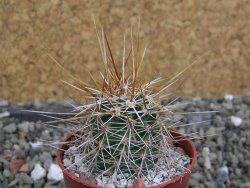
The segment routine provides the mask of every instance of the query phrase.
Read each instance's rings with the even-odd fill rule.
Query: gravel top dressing
[[[202,99],[198,98],[190,99],[180,99],[175,103],[189,103],[184,105],[180,105],[179,111],[188,112],[198,112],[185,115],[177,115],[175,121],[191,124],[187,126],[179,126],[179,131],[189,136],[193,141],[197,149],[198,155],[198,161],[192,173],[189,185],[190,188],[214,188],[218,187],[237,188],[250,188],[250,102],[250,94],[240,97],[227,95],[222,99]],[[54,125],[59,128],[43,125],[39,120],[44,120],[49,117],[38,116],[38,114],[28,114],[20,109],[55,111],[60,112],[69,110],[69,107],[59,103],[50,104],[43,106],[30,104],[19,107],[9,106],[5,103],[0,103],[0,188],[16,187],[21,188],[64,188],[62,171],[56,163],[56,143],[53,148],[47,145],[43,145],[43,141],[61,142],[68,134],[64,124],[58,125]],[[151,180],[155,183],[167,180],[170,173],[166,174],[162,169],[158,169],[158,172],[153,172],[150,176]],[[65,158],[64,163],[66,166],[72,164],[73,159],[69,157],[69,159]],[[182,156],[184,167],[189,159]],[[93,181],[101,184],[100,180],[93,176]],[[120,187],[124,183],[119,175],[117,179],[120,179]],[[78,169],[70,169],[76,174]],[[207,111],[220,111],[217,113],[211,112],[205,113]],[[162,164],[164,167],[164,161],[160,160]],[[109,181],[107,177],[105,181]]]
[[[126,180],[129,175],[128,173],[122,174],[111,174],[110,176],[102,175],[103,171],[91,174],[91,170],[89,170],[87,166],[83,165],[88,161],[82,160],[83,156],[87,154],[82,150],[76,150],[76,146],[71,146],[65,153],[63,162],[64,166],[70,170],[70,172],[74,174],[79,177],[86,179],[85,177],[90,177],[91,182],[99,186],[110,187],[117,187],[124,188],[128,186],[126,185],[132,186],[133,183],[130,178],[127,183],[127,180]],[[157,185],[160,183],[170,180],[184,172],[185,169],[191,161],[189,157],[185,155],[178,151],[179,148],[172,146],[173,148],[165,151],[169,154],[164,157],[159,158],[157,164],[157,168],[153,170],[148,170],[149,174],[142,178],[145,186],[150,186]]]

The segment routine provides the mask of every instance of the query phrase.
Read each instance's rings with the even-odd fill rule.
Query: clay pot
[[[197,160],[197,155],[196,150],[192,142],[186,137],[177,132],[172,130],[171,132],[173,137],[180,141],[174,144],[177,147],[181,147],[185,152],[192,160],[192,161],[184,172],[178,176],[169,181],[167,181],[155,186],[151,186],[151,188],[187,188],[191,173],[192,170]],[[65,186],[68,188],[101,188],[101,186],[95,186],[97,185],[92,184],[88,181],[83,180],[77,177],[64,167],[63,162],[62,163],[64,153],[63,150],[67,150],[68,146],[64,144],[62,146],[61,144],[57,153],[57,160],[58,164],[61,168],[63,171]],[[67,141],[72,140],[75,136],[71,135],[64,140]]]

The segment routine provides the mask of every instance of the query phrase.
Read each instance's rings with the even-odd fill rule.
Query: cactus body
[[[94,136],[101,135],[94,141],[94,146],[99,148],[97,156],[97,163],[96,170],[101,170],[105,171],[109,169],[110,173],[118,172],[119,173],[127,173],[131,175],[137,174],[141,171],[146,171],[153,168],[159,156],[159,150],[161,147],[160,125],[157,121],[157,115],[153,109],[146,109],[149,102],[141,97],[137,96],[134,102],[134,106],[128,106],[129,101],[125,98],[119,98],[111,102],[105,101],[98,105],[98,111],[102,113],[106,112],[109,114],[100,115],[100,117],[91,119],[92,124],[91,128]]]

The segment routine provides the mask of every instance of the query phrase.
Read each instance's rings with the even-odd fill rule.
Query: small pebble
[[[46,175],[46,170],[38,163],[36,164],[35,165],[35,166],[31,173],[31,176],[34,181],[44,178]]]
[[[229,102],[231,102],[233,100],[234,96],[230,94],[228,94],[224,96],[224,99]]]
[[[18,176],[18,178],[24,182],[24,184],[33,184],[33,180],[32,177],[31,177],[25,173],[19,173]]]
[[[225,185],[223,184],[228,180],[229,176],[228,178],[229,171],[227,166],[225,166],[221,168],[217,177],[216,181],[219,186]]]
[[[12,175],[15,175],[19,170],[21,166],[25,163],[24,160],[16,159],[12,160],[11,159],[10,166],[10,170]]]
[[[98,186],[103,186],[103,184],[102,180],[98,177],[94,178],[96,179],[97,185]]]
[[[11,116],[10,115],[10,113],[6,111],[7,112],[0,113],[0,119],[3,118]]]
[[[20,167],[19,171],[22,172],[28,173],[29,171],[29,165],[30,164],[26,163],[24,164]]]
[[[14,133],[16,130],[17,129],[16,124],[12,123],[8,125],[3,128],[3,131],[7,133]]]
[[[235,127],[239,127],[241,125],[242,121],[243,120],[239,117],[233,116],[230,117],[232,123],[233,123]]]
[[[39,141],[35,142],[30,142],[31,147],[34,149],[38,149],[42,147],[43,145],[43,143]]]
[[[163,178],[160,178],[156,176],[153,180],[155,183],[160,184],[162,182]]]
[[[56,164],[51,164],[51,165],[48,172],[47,177],[49,180],[59,181],[63,179],[63,174],[61,168]]]
[[[0,100],[0,107],[8,106],[9,104],[7,100],[1,99]]]
[[[10,182],[8,186],[11,187],[15,186],[19,181],[20,180],[16,178],[15,180],[14,178],[14,180]]]
[[[8,169],[4,169],[3,174],[4,177],[7,178],[11,175],[10,171]]]
[[[17,125],[19,131],[28,132],[29,130],[29,122],[24,122]]]

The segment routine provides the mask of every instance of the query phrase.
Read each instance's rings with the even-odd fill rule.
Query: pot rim
[[[174,137],[181,137],[191,148],[191,155],[189,156],[192,160],[191,162],[185,170],[184,172],[170,180],[163,182],[157,185],[151,186],[149,187],[152,188],[158,188],[165,187],[168,185],[173,184],[176,182],[181,181],[183,177],[189,175],[187,174],[191,174],[192,168],[193,170],[195,164],[197,160],[197,152],[195,147],[192,141],[188,138],[182,134],[172,129],[170,130]],[[64,175],[65,175],[77,182],[93,188],[103,188],[103,186],[99,186],[92,184],[87,181],[81,179],[77,177],[73,174],[67,169],[64,166],[62,161],[64,152],[63,150],[63,146],[65,146],[65,144],[61,144],[58,148],[57,155],[57,160],[58,164],[62,170]],[[68,141],[70,138],[74,137],[73,133],[64,139],[64,142]]]

